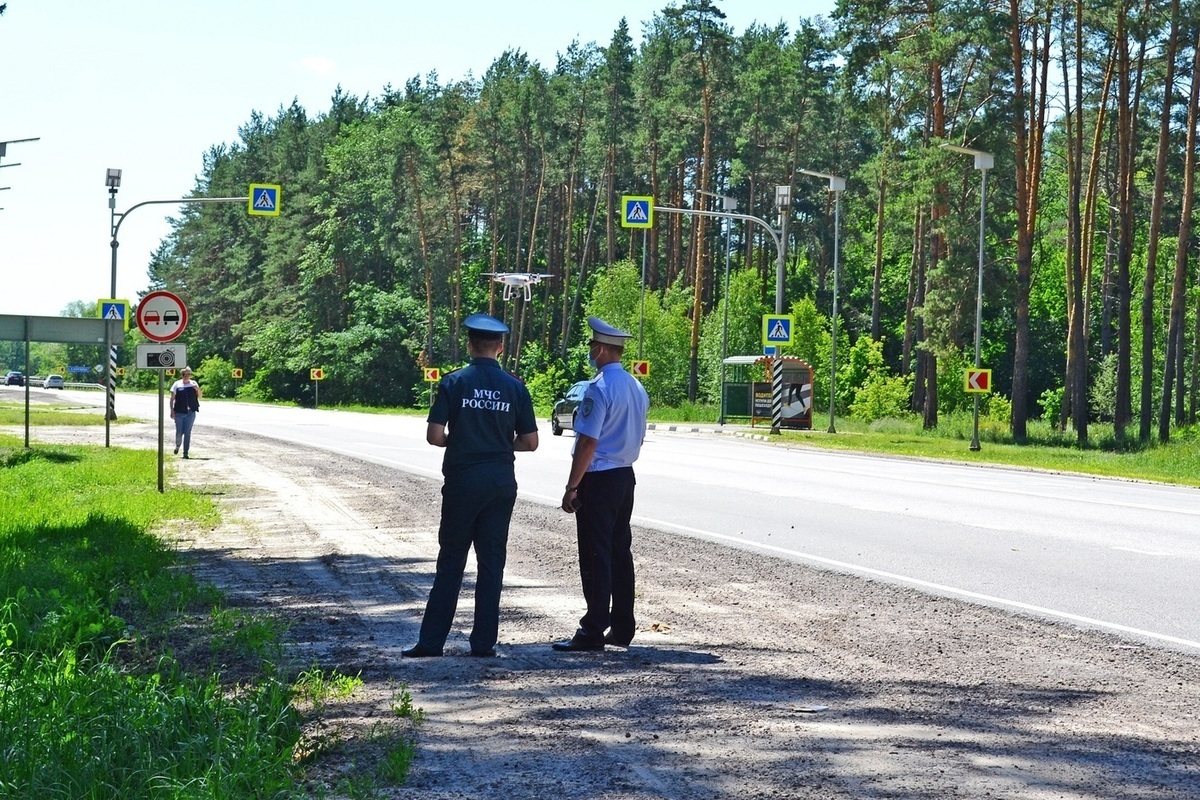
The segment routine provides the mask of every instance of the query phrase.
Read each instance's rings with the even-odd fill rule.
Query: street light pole
[[[643,352],[644,338],[645,306],[648,249],[648,229],[643,229],[641,276],[640,314],[639,325],[638,358],[642,359],[644,356]]]
[[[109,192],[111,246],[111,277],[109,297],[115,300],[117,291],[117,253],[118,243],[116,233],[118,225],[116,209],[116,195],[121,183],[122,169],[108,168],[106,174],[106,186]],[[106,350],[107,356],[105,374],[106,397],[105,434],[105,446],[110,447],[110,422],[116,419],[115,408],[115,389],[116,345],[112,340],[109,326],[106,326]]]
[[[117,270],[118,235],[120,227],[131,212],[143,206],[158,204],[193,204],[246,202],[251,198],[245,197],[196,198],[144,201],[130,207],[123,212],[115,212],[115,195],[121,179],[121,169],[109,169],[105,180],[110,192],[109,204],[111,216],[111,293],[114,300],[117,290],[116,276]],[[109,351],[107,390],[108,394],[108,406],[106,416],[106,447],[109,447],[109,421],[115,418],[115,390],[116,344],[111,341],[110,328],[106,326],[106,347]]]
[[[655,205],[652,210],[659,212],[743,220],[756,223],[762,226],[771,237],[777,249],[778,275],[776,305],[777,309],[783,308],[783,271],[785,256],[786,214],[780,231],[776,231],[766,220],[755,216],[728,211],[717,212],[700,209],[688,209]],[[781,409],[782,401],[781,387],[777,387],[777,383],[773,380],[773,420],[779,420],[780,414],[774,414],[775,410]],[[777,203],[783,198],[790,208],[790,187],[779,186],[776,195]],[[773,421],[772,434],[780,434],[779,426]]]
[[[987,171],[994,166],[994,157],[991,153],[967,147],[944,143],[942,147],[951,151],[974,156],[974,168],[979,170],[981,175],[977,288],[976,317],[975,321],[974,342],[975,357],[974,364],[976,369],[981,368],[981,330],[985,229],[985,217],[987,182]],[[975,393],[974,398],[973,425],[973,437],[969,449],[978,452],[981,448],[979,438],[979,394]]]
[[[840,249],[839,243],[840,233],[840,197],[846,186],[846,179],[832,174],[809,170],[799,169],[801,173],[829,180],[829,191],[834,194],[835,202],[834,272],[833,279],[831,329],[830,384],[829,419],[828,433],[836,433],[835,418],[836,358],[838,331],[838,293],[840,281],[839,265]]]
[[[725,388],[728,329],[729,307],[729,291],[731,248],[731,233],[732,217],[725,216],[724,220],[725,240],[725,262],[724,291],[723,295],[724,307],[722,337],[722,351],[720,369],[720,408],[718,424],[725,425]],[[735,212],[737,208],[737,199],[703,190],[695,190],[700,193],[721,199],[723,211],[730,213]]]
[[[791,203],[791,185],[776,185],[775,204],[780,214],[780,233],[778,241],[775,310],[775,314],[782,314],[784,310],[785,278],[787,235],[787,225]]]

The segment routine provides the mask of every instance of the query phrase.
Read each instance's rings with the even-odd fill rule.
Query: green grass
[[[686,402],[682,405],[677,407],[656,407],[652,404],[649,411],[649,422],[680,423],[714,423],[719,418],[720,410],[716,405],[704,403],[692,403]]]
[[[41,404],[30,405],[30,426],[69,425],[95,426],[104,424],[104,413],[87,413],[66,408]],[[0,403],[0,426],[25,426],[25,404]]]
[[[216,524],[219,515],[210,497],[181,490],[157,491],[155,452],[81,446],[22,448],[14,437],[0,436],[0,798],[268,798],[305,797],[307,760],[302,757],[305,725],[330,702],[350,695],[362,682],[314,667],[289,680],[283,658],[285,626],[273,618],[223,607],[218,592],[195,582],[174,551],[153,532],[171,527]],[[413,750],[410,721],[375,730],[359,746],[372,757],[351,779],[363,797],[403,781]]]
[[[1006,422],[980,418],[980,451],[969,450],[973,429],[972,415],[967,413],[940,417],[937,430],[923,431],[920,418],[882,420],[868,424],[841,417],[835,419],[836,434],[828,434],[828,415],[815,416],[812,431],[782,431],[778,443],[831,449],[1075,473],[1200,486],[1200,429],[1193,427],[1174,431],[1169,444],[1154,442],[1144,446],[1136,441],[1117,441],[1111,425],[1095,424],[1089,426],[1089,447],[1078,448],[1073,431],[1061,432],[1039,421],[1030,422],[1026,444],[1014,444]],[[769,423],[756,428],[763,433],[769,433]]]

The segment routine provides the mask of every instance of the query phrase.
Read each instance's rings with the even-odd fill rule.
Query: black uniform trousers
[[[517,493],[517,486],[511,465],[486,465],[464,470],[446,480],[442,489],[443,498],[439,531],[439,552],[434,582],[427,602],[417,645],[426,650],[441,651],[453,623],[469,549],[474,546],[477,561],[474,618],[470,640],[471,650],[481,652],[493,648],[498,638],[499,610],[509,525]]]
[[[635,633],[634,603],[634,565],[631,551],[632,535],[630,523],[634,502],[635,475],[631,466],[612,469],[587,472],[579,485],[580,508],[575,512],[577,529],[581,581],[588,610],[580,621],[577,638],[597,643],[602,641],[606,630],[610,629],[611,640],[619,644],[629,644]]]

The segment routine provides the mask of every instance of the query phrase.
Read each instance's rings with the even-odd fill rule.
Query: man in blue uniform
[[[538,445],[535,415],[528,390],[520,380],[504,371],[497,362],[508,326],[486,314],[474,314],[465,320],[471,364],[441,379],[428,419],[427,442],[446,449],[443,464],[444,479],[436,574],[424,615],[417,644],[401,653],[407,657],[441,656],[454,618],[469,549],[474,546],[478,570],[475,593],[474,623],[470,637],[471,656],[494,656],[498,633],[499,609],[509,525],[517,491],[514,469],[514,451],[534,451]]]
[[[572,639],[552,645],[555,650],[568,652],[603,650],[606,643],[627,647],[635,634],[634,601],[634,566],[631,550],[632,536],[630,522],[633,508],[635,479],[632,464],[639,456],[647,425],[649,398],[643,386],[622,367],[621,359],[625,343],[631,336],[592,316],[588,321],[592,332],[588,361],[599,371],[588,387],[577,413],[571,469],[562,502],[563,510],[576,515],[581,581],[587,609]]]

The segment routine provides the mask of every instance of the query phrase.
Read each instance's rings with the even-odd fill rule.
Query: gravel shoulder
[[[418,751],[408,785],[382,795],[397,798],[965,798],[1200,798],[1200,657],[1161,648],[656,531],[635,529],[639,631],[631,648],[581,654],[555,654],[549,643],[568,637],[582,612],[572,519],[559,510],[519,501],[511,528],[498,659],[468,658],[473,564],[469,564],[458,619],[443,658],[411,660],[399,656],[415,639],[435,563],[440,484],[384,467],[244,434],[207,428],[196,432],[191,461],[169,459],[169,481],[211,492],[226,509],[226,521],[215,530],[186,530],[179,541],[200,577],[221,587],[235,604],[288,620],[296,659],[362,677],[366,685],[351,701],[329,709],[327,735],[351,740],[387,718],[398,687],[404,686],[428,718],[417,730]],[[115,445],[155,446],[154,426],[131,422],[113,427]],[[70,433],[38,429],[34,440],[50,441]]]

